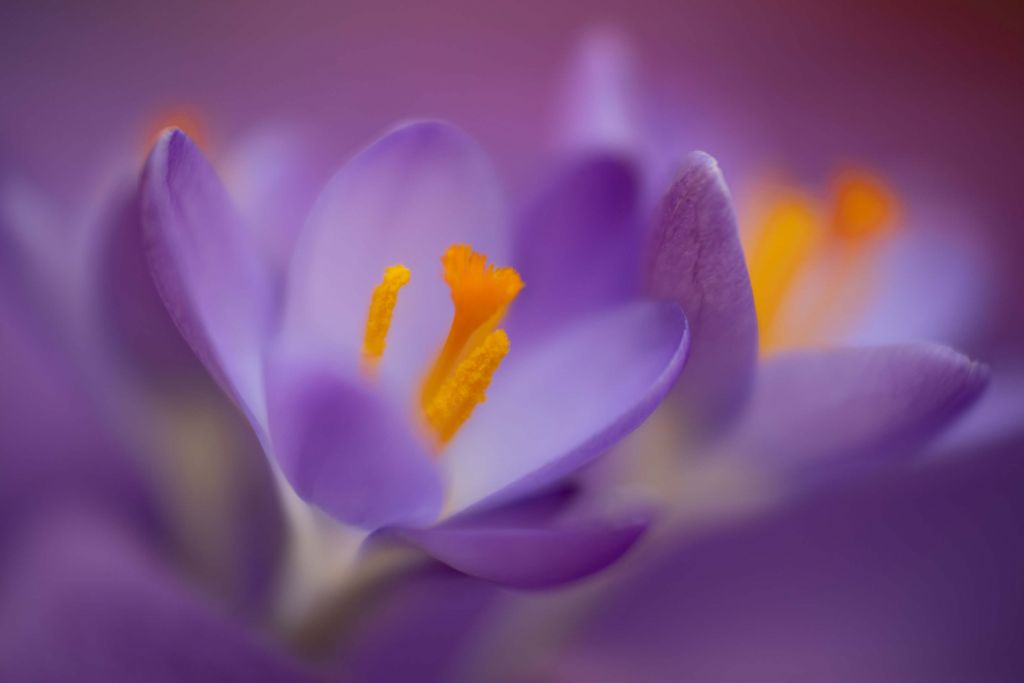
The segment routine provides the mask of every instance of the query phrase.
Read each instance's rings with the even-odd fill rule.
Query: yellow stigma
[[[753,290],[762,348],[772,347],[776,323],[780,312],[794,284],[813,254],[820,237],[818,230],[819,211],[811,199],[800,193],[790,190],[782,194],[771,203],[747,248],[747,260]]]
[[[443,381],[424,409],[424,417],[436,436],[439,445],[445,445],[471,415],[476,406],[486,400],[486,393],[494,374],[509,351],[510,346],[507,334],[499,329],[489,333],[457,366],[453,372]]]
[[[468,245],[457,244],[448,248],[442,257],[443,277],[449,288],[454,308],[452,323],[445,343],[424,379],[420,399],[421,407],[425,413],[445,381],[456,369],[460,362],[499,325],[508,307],[522,289],[523,282],[516,270],[509,267],[498,268],[488,264],[486,256],[475,251]]]
[[[381,283],[373,290],[365,328],[362,353],[365,367],[372,372],[376,367],[386,348],[386,340],[391,324],[393,312],[397,302],[399,292],[410,280],[410,271],[403,264],[386,267]]]

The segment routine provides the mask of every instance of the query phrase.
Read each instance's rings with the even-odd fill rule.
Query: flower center
[[[776,193],[766,205],[746,246],[747,259],[756,306],[762,352],[814,343],[839,322],[833,318],[838,313],[846,317],[864,301],[865,285],[871,281],[866,271],[882,237],[894,226],[898,212],[895,197],[881,180],[866,171],[848,170],[838,175],[832,189],[828,213],[810,194],[791,189]],[[802,298],[795,313],[793,305],[798,281],[816,269],[820,278],[812,289],[798,292]]]
[[[495,373],[511,347],[505,331],[498,328],[509,306],[524,286],[519,274],[511,267],[496,267],[487,263],[487,256],[474,251],[469,245],[457,244],[448,248],[441,258],[444,279],[450,290],[454,311],[451,326],[444,344],[425,375],[418,399],[421,414],[439,448],[447,444],[472,414],[476,406],[486,400],[486,392]],[[409,283],[411,273],[405,266],[395,265],[386,268],[382,281],[373,291],[367,317],[363,347],[364,366],[372,376],[385,350],[387,336],[400,289]]]

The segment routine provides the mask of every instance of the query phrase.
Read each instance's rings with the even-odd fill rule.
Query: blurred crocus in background
[[[790,680],[1018,681],[1024,673],[1019,644],[1024,566],[1019,272],[1022,35],[1017,7],[703,4],[348,7],[5,5],[0,130],[0,512],[0,679],[16,681],[447,681]]]

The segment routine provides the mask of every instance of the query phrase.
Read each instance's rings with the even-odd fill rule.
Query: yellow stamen
[[[440,445],[446,444],[471,415],[477,405],[486,400],[486,392],[496,371],[511,348],[505,330],[498,329],[489,333],[458,365],[441,384],[423,411],[426,421],[433,430]]]
[[[799,334],[795,338],[805,345],[813,343],[820,344],[837,334],[869,301],[874,281],[870,272],[881,239],[895,227],[898,210],[896,197],[881,180],[867,171],[847,169],[838,174],[832,185],[832,221],[829,231],[827,247],[821,255],[821,261],[827,264],[823,280],[819,283],[815,297],[802,313]]]
[[[410,281],[410,270],[403,265],[395,265],[386,268],[381,282],[373,291],[367,317],[362,351],[364,366],[371,372],[375,369],[386,348],[386,340],[391,324],[393,312],[397,302],[399,290]]]
[[[469,245],[457,244],[448,248],[442,257],[443,277],[449,287],[454,308],[452,323],[444,345],[424,379],[420,399],[421,407],[426,413],[448,377],[460,367],[460,362],[492,332],[500,323],[508,307],[523,287],[523,282],[516,270],[510,267],[497,268],[488,264],[486,256],[474,251]]]
[[[846,169],[837,175],[832,185],[828,212],[822,211],[807,196],[791,191],[777,193],[751,244],[747,245],[748,263],[756,304],[762,351],[776,350],[783,347],[814,345],[829,340],[866,300],[871,282],[869,271],[878,242],[897,223],[898,203],[895,196],[879,178],[864,170]],[[794,301],[794,289],[809,275],[799,301]]]
[[[819,211],[812,200],[797,191],[787,191],[772,203],[747,249],[747,260],[754,296],[762,348],[767,349],[773,345],[779,313],[798,276],[812,257],[820,239],[820,232],[817,227]]]

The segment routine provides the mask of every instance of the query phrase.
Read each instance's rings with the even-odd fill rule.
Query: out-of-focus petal
[[[606,154],[596,154],[577,160],[561,171],[530,206],[520,219],[515,235],[516,242],[513,262],[526,284],[511,310],[508,328],[516,341],[595,312],[600,307],[622,302],[635,295],[638,286],[641,244],[638,215],[639,189],[636,170],[625,158]]]
[[[646,513],[581,516],[560,520],[557,507],[539,515],[529,508],[518,515],[514,505],[511,511],[501,511],[501,515],[477,514],[464,515],[429,529],[400,529],[393,533],[445,564],[466,574],[504,585],[520,588],[542,588],[577,580],[602,570],[620,558],[642,535],[650,520]]]
[[[737,231],[736,219],[725,183],[715,161],[704,153],[693,153],[662,202],[655,218],[647,276],[648,290],[652,296],[677,302],[685,312],[691,328],[691,356],[675,397],[679,399],[688,426],[696,432],[713,430],[734,414],[749,393],[757,358],[757,327],[751,287]]]
[[[440,472],[423,444],[409,428],[409,419],[359,377],[345,377],[322,364],[279,360],[268,369],[268,409],[273,451],[281,471],[299,496],[340,521],[369,529],[392,524],[424,524],[433,521],[441,510],[443,495]]]
[[[0,284],[7,292],[7,296],[32,318],[32,324],[44,329],[50,334],[66,333],[67,319],[78,302],[75,296],[80,293],[72,284],[75,274],[75,250],[67,247],[73,236],[66,229],[60,215],[50,198],[5,159],[0,158]]]
[[[177,330],[154,284],[144,250],[138,187],[134,185],[118,189],[112,196],[92,235],[94,241],[87,265],[92,308],[103,346],[124,366],[164,381],[179,379],[193,380],[199,365],[194,354]]]
[[[180,551],[193,570],[193,578],[234,596],[245,609],[260,609],[271,592],[285,534],[272,471],[248,424],[229,398],[219,389],[177,329],[155,287],[144,251],[137,182],[113,192],[90,237],[87,267],[90,300],[89,317],[99,339],[98,352],[104,363],[101,380],[110,384],[104,393],[120,421],[131,426],[137,449],[143,454],[176,532]]]
[[[51,507],[82,503],[119,512],[147,527],[154,527],[155,516],[152,492],[140,466],[106,428],[93,396],[82,385],[82,377],[59,350],[56,342],[42,336],[10,299],[6,290],[0,289],[0,416],[0,539],[6,541],[9,533],[41,510]]]
[[[979,680],[1008,683],[1022,679],[1024,660],[1019,644],[1020,577],[1024,571],[1024,546],[1020,542],[1020,520],[1024,514],[1024,452],[1020,440],[1004,450],[832,490],[772,515],[697,539],[682,535],[624,578],[578,620],[579,630],[543,680],[646,681],[713,680],[719,682],[825,680],[846,683],[873,681],[944,683]]]
[[[1000,366],[992,367],[990,383],[983,395],[967,414],[938,439],[931,449],[936,457],[953,456],[969,453],[982,446],[1001,442],[1014,436],[1024,424],[1024,368],[1008,365]]]
[[[847,343],[859,345],[927,340],[960,346],[978,342],[977,334],[985,329],[993,289],[992,276],[979,246],[965,235],[937,226],[925,215],[916,217],[926,229],[908,230],[895,236],[881,254],[882,260],[875,278],[861,285],[871,298],[871,304],[854,324],[846,338]]]
[[[342,168],[328,184],[313,209],[297,245],[289,280],[288,329],[305,336],[314,336],[354,358],[360,348],[371,293],[388,266],[402,264],[411,270],[411,283],[402,291],[392,322],[387,351],[380,366],[381,373],[417,381],[444,340],[452,307],[447,287],[441,277],[440,257],[449,245],[466,242],[499,264],[508,264],[509,247],[495,176],[480,148],[462,132],[444,123],[422,122],[402,126],[371,145]]]
[[[556,146],[564,153],[574,155],[597,152],[622,154],[636,160],[644,171],[639,193],[644,206],[649,207],[657,200],[689,148],[684,140],[693,137],[692,127],[702,118],[698,108],[686,108],[666,97],[663,89],[647,87],[634,50],[627,36],[610,25],[588,29],[581,36],[570,64],[559,114]]]
[[[636,302],[611,309],[569,327],[545,343],[526,350],[517,358],[514,342],[511,353],[489,388],[487,402],[479,406],[442,458],[451,475],[450,508],[456,511],[490,496],[488,503],[504,502],[556,482],[595,458],[639,425],[651,413],[672,386],[684,366],[689,342],[686,321],[678,307],[670,303]]]
[[[919,344],[783,353],[762,363],[755,393],[746,416],[730,441],[730,446],[769,466],[812,467],[870,464],[900,454],[908,456],[927,439],[934,436],[977,399],[988,382],[988,369],[943,346]]]
[[[390,583],[369,602],[369,612],[347,630],[343,648],[339,654],[340,668],[348,677],[341,679],[372,683],[392,683],[396,681],[415,681],[419,683],[442,683],[459,679],[457,674],[465,656],[470,655],[477,630],[489,614],[500,589],[492,583],[472,579],[432,562]]]
[[[185,589],[165,568],[114,521],[77,510],[67,514],[46,516],[27,530],[16,552],[6,553],[0,595],[0,678],[8,681],[110,683],[145,681],[155,683],[189,680],[301,682],[318,680],[261,638]]]
[[[574,151],[599,149],[603,151],[636,152],[647,142],[644,118],[640,110],[645,101],[636,81],[631,50],[626,37],[611,29],[590,30],[580,42],[572,63],[561,118],[560,144]]]
[[[319,177],[317,159],[298,131],[283,125],[260,127],[248,132],[230,151],[223,165],[225,183],[236,201],[244,221],[266,264],[275,276],[283,276],[292,256],[294,247],[310,207],[315,200],[323,179]]]
[[[173,129],[160,137],[148,159],[142,183],[141,205],[145,242],[151,270],[157,289],[179,330],[216,379],[260,423],[263,412],[261,353],[272,328],[273,298],[267,273],[257,257],[254,247],[214,170],[184,133]]]

